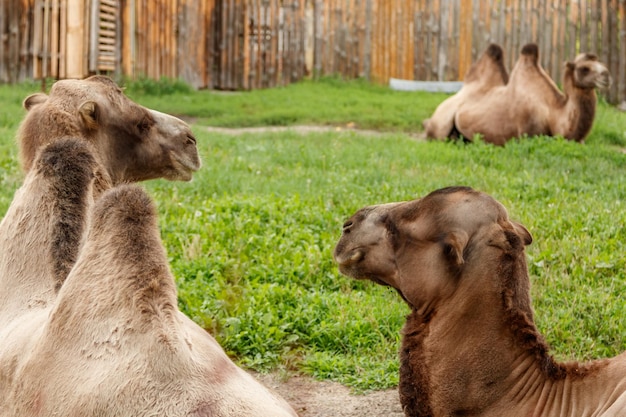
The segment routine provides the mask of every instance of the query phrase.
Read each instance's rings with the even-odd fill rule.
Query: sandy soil
[[[399,401],[397,389],[393,389],[381,391],[375,391],[360,395],[353,394],[350,389],[338,383],[329,381],[317,381],[311,378],[303,376],[292,376],[285,380],[275,374],[260,375],[256,374],[254,376],[269,388],[280,394],[296,411],[300,417],[404,417]]]

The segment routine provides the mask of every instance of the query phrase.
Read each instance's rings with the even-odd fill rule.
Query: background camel
[[[471,139],[475,134],[480,134],[486,142],[501,145],[512,138],[537,135],[561,136],[567,139],[582,142],[590,131],[594,120],[597,100],[595,88],[608,88],[611,83],[611,77],[606,67],[600,63],[595,55],[587,54],[579,54],[574,61],[566,63],[563,79],[563,93],[539,64],[538,47],[534,44],[528,44],[523,47],[520,57],[511,72],[509,81],[506,85],[490,89],[482,96],[473,96],[471,100],[465,100],[458,107],[454,122],[457,130],[466,138]]]
[[[128,99],[112,80],[103,76],[93,76],[83,80],[64,80],[56,82],[48,95],[41,93],[33,94],[24,100],[24,108],[28,111],[18,131],[21,164],[25,171],[30,170],[37,152],[44,145],[65,137],[80,138],[89,144],[101,168],[97,174],[97,190],[101,191],[113,185],[157,178],[188,181],[192,178],[192,173],[201,167],[195,139],[188,125],[178,118],[145,108]]]
[[[270,392],[232,362],[213,338],[178,310],[175,286],[160,239],[155,208],[147,194],[137,187],[123,185],[106,191],[94,205],[91,192],[96,164],[86,145],[75,140],[63,140],[47,146],[36,160],[0,227],[3,255],[9,253],[24,260],[17,262],[2,258],[14,274],[22,274],[22,285],[15,288],[2,288],[1,297],[6,301],[37,288],[37,279],[52,279],[56,270],[54,264],[38,258],[35,263],[24,243],[32,240],[35,250],[40,246],[57,255],[69,252],[68,260],[77,259],[57,296],[48,303],[32,303],[27,306],[12,305],[18,312],[0,311],[0,416],[16,417],[62,415],[126,416],[150,415],[214,417],[263,416],[268,417],[295,417],[295,413],[284,401]],[[20,228],[24,236],[19,242],[8,240],[14,228]],[[23,206],[42,200],[25,214]],[[68,223],[76,233],[61,233]]]
[[[506,209],[490,196],[465,187],[457,187],[438,190],[419,200],[366,207],[358,211],[343,225],[343,233],[333,253],[342,273],[357,279],[367,279],[396,289],[412,309],[405,326],[400,357],[400,398],[406,415],[412,417],[433,416],[489,416],[580,417],[591,416],[612,417],[623,416],[626,409],[626,353],[614,358],[582,363],[558,363],[549,354],[547,345],[534,324],[529,291],[530,285],[524,249],[533,239],[524,226],[509,219]]]
[[[461,103],[477,101],[493,87],[506,85],[508,81],[508,74],[504,62],[504,55],[501,47],[496,44],[490,44],[489,46],[477,61],[473,63],[464,78],[463,86],[459,91],[442,102],[436,109],[434,113],[430,118],[423,121],[423,126],[428,139],[456,138],[458,134],[454,124],[455,115]]]

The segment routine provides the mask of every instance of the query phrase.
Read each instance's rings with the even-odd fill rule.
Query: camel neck
[[[623,377],[626,372],[626,362],[620,358],[615,365],[607,366],[613,360],[600,360],[585,364],[556,362],[549,353],[547,345],[534,324],[528,294],[528,276],[523,251],[521,256],[498,268],[485,268],[498,274],[478,276],[473,272],[459,279],[484,289],[478,296],[470,297],[461,290],[443,305],[424,315],[414,308],[405,323],[400,359],[400,398],[407,417],[432,417],[462,415],[487,417],[507,415],[560,416],[583,416],[590,411],[589,402],[600,405],[601,410],[615,407],[626,400],[626,382]]]
[[[595,115],[597,98],[594,88],[585,89],[576,87],[574,83],[572,70],[567,70],[564,76],[563,82],[565,97],[565,102],[561,111],[566,113],[558,119],[563,121],[575,120],[575,123],[568,123],[560,129],[556,129],[555,134],[559,134],[572,140],[581,141],[586,137],[591,129]]]
[[[558,367],[547,353],[547,347],[533,322],[528,297],[528,276],[525,269],[524,252],[521,256],[504,267],[479,269],[493,271],[508,277],[484,275],[477,275],[476,270],[469,270],[461,276],[459,290],[449,299],[425,316],[414,309],[407,319],[401,350],[400,397],[408,415],[417,417],[459,415],[480,415],[494,407],[513,390],[519,375],[535,375],[534,381],[541,384],[551,372],[558,376]],[[485,290],[479,294],[474,290],[464,292],[464,286],[479,286]]]

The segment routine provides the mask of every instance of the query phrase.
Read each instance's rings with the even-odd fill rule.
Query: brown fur
[[[431,117],[423,121],[426,137],[430,139],[442,139],[453,137],[457,131],[454,120],[457,112],[461,104],[467,101],[472,102],[494,87],[506,85],[508,81],[508,73],[505,66],[502,48],[496,44],[490,44],[478,60],[472,64],[465,77],[463,86],[458,92],[445,100],[439,105]]]
[[[46,146],[34,163],[0,227],[0,236],[4,242],[0,255],[0,416],[22,417],[59,415],[78,416],[129,416],[148,415],[234,417],[244,416],[295,417],[295,413],[283,400],[271,393],[231,361],[213,338],[178,310],[176,289],[159,236],[155,206],[145,192],[136,186],[122,185],[104,192],[94,205],[91,190],[96,165],[85,144],[70,139]],[[73,265],[57,296],[47,293],[58,268],[45,260],[45,251],[56,247],[58,253],[67,257],[62,266]],[[42,288],[45,303],[28,303],[34,292]]]
[[[112,80],[103,76],[95,76],[82,80],[64,80],[56,82],[48,95],[37,93],[26,98],[23,103],[27,113],[19,128],[18,137],[21,164],[24,170],[28,172],[39,149],[48,144],[65,137],[81,138],[90,148],[101,167],[97,172],[96,189],[102,191],[113,185],[162,177],[171,180],[190,180],[193,172],[200,168],[200,163],[195,139],[188,126],[182,120],[143,107],[128,99]]]
[[[626,355],[585,363],[558,363],[550,356],[548,346],[534,324],[530,296],[530,286],[524,249],[532,240],[530,233],[520,224],[510,220],[504,207],[489,196],[465,187],[453,187],[436,191],[419,200],[362,208],[344,224],[344,232],[335,249],[334,256],[342,273],[357,279],[367,279],[396,288],[412,309],[405,326],[400,354],[400,398],[407,417],[472,416],[596,416],[619,417],[626,408]]]
[[[455,126],[463,136],[471,139],[475,134],[480,134],[486,142],[502,145],[507,141],[516,137],[539,135],[562,136],[567,139],[582,142],[589,133],[595,117],[596,101],[595,88],[608,88],[612,82],[607,68],[592,54],[581,54],[572,62],[566,64],[563,79],[563,92],[561,92],[553,81],[540,65],[538,47],[534,44],[527,44],[522,48],[520,56],[511,73],[507,84],[489,90],[486,94],[473,96],[471,100],[466,100],[459,104],[455,117]]]

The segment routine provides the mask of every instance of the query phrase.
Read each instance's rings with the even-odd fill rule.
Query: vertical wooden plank
[[[323,36],[324,30],[322,14],[323,3],[322,0],[315,0],[313,4],[313,19],[314,33],[313,37],[314,41],[313,48],[313,76],[316,78],[322,75],[322,62]]]
[[[458,79],[463,80],[472,62],[473,26],[473,13],[474,11],[468,1],[461,1],[460,6],[459,20],[460,26],[459,51]]]
[[[43,21],[42,44],[42,78],[46,78],[49,77],[49,67],[50,45],[50,0],[44,0],[43,5],[44,9],[43,14]]]
[[[132,18],[134,12],[133,7],[134,0],[128,0],[122,2],[120,11],[121,15],[120,35],[121,43],[121,62],[122,74],[131,78],[134,76],[133,72],[134,66],[133,64],[132,41],[134,34]]]
[[[588,40],[588,31],[587,0],[578,0],[579,14],[579,51],[584,52],[589,51]]]
[[[620,35],[618,18],[619,4],[619,0],[609,0],[610,4],[609,6],[612,11],[610,15],[610,36],[609,36],[610,52],[609,50],[610,58],[608,65],[609,72],[615,77],[619,73],[620,49],[619,40],[624,37]],[[617,103],[617,89],[614,84],[608,93],[608,101],[612,103]]]
[[[241,28],[243,35],[241,50],[242,58],[241,56],[242,62],[241,87],[245,90],[250,90],[250,79],[249,81],[250,73],[250,32],[249,28],[250,17],[248,14],[248,4],[245,2],[243,2],[242,7],[242,28]]]
[[[569,28],[568,51],[568,55],[573,58],[576,54],[577,50],[577,42],[578,12],[578,8],[576,4],[570,1],[569,6],[569,15],[568,24]]]
[[[89,52],[88,57],[88,68],[89,72],[95,72],[98,68],[98,42],[100,22],[99,21],[99,4],[98,0],[94,0],[90,2],[90,27],[88,41],[88,48]]]
[[[84,31],[85,25],[84,19],[85,11],[85,3],[81,0],[67,0],[67,22],[66,55],[66,76],[69,78],[81,78],[85,75],[83,72],[83,61],[82,56],[84,49],[84,42],[86,35]]]
[[[424,47],[424,23],[425,9],[423,4],[423,0],[417,0],[417,6],[414,15],[414,35],[415,56],[414,63],[414,74],[413,78],[417,80],[425,80],[424,60],[425,58]]]
[[[67,32],[67,0],[60,0],[59,5],[59,44],[58,67],[58,76],[61,80],[67,77],[66,64],[67,64],[66,53],[67,50],[66,45],[67,40],[66,36],[64,36]]]
[[[620,43],[620,51],[619,56],[618,71],[616,75],[617,81],[617,98],[616,103],[621,103],[626,105],[626,0],[619,0],[619,18],[620,26],[619,30],[620,38],[619,45]]]
[[[269,8],[266,8],[267,18],[270,38],[267,40],[268,52],[266,55],[267,87],[273,87],[279,85],[279,83],[285,84],[289,78],[290,67],[293,63],[290,55],[292,51],[290,47],[292,25],[292,15],[293,11],[290,4],[281,6],[278,0],[270,0]],[[278,52],[280,32],[280,18],[281,10],[284,21],[283,30],[283,51]]]
[[[59,37],[59,0],[51,0],[50,25],[50,76],[54,78],[58,78],[58,59]]]
[[[589,21],[590,29],[590,51],[596,53],[598,46],[598,31],[599,9],[598,0],[592,0],[588,3],[590,3],[590,23]]]
[[[447,53],[449,41],[449,37],[447,36],[449,29],[449,17],[450,13],[449,2],[444,2],[441,3],[440,11],[439,26],[440,29],[439,34],[439,39],[437,51],[437,58],[438,62],[437,69],[437,81],[443,81],[447,64]]]
[[[559,16],[558,20],[559,24],[558,45],[557,52],[558,50],[558,60],[560,64],[560,73],[562,74],[564,69],[563,64],[568,58],[566,55],[566,48],[563,46],[567,45],[566,37],[567,31],[567,4],[568,0],[559,0]]]
[[[0,83],[9,82],[8,67],[8,63],[9,61],[6,55],[6,51],[8,51],[9,43],[9,32],[5,29],[8,25],[8,20],[6,16],[6,10],[10,5],[8,1],[0,3]]]
[[[372,14],[372,4],[373,0],[365,0],[365,8],[364,12],[361,16],[362,21],[361,26],[361,35],[362,37],[360,42],[362,46],[362,51],[360,59],[361,62],[360,67],[361,68],[360,75],[370,81],[371,76],[372,30],[371,26]]]

